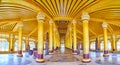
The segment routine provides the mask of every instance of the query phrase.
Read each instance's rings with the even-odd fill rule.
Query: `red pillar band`
[[[22,51],[20,50],[18,50],[18,54],[22,54]]]
[[[37,58],[39,59],[43,59],[43,54],[38,54]]]
[[[38,54],[37,58],[40,59],[44,59],[43,56],[43,54]],[[46,61],[37,61],[38,63],[42,63]]]
[[[24,56],[22,54],[22,50],[18,50],[18,55],[16,56],[20,57]]]
[[[85,59],[89,59],[90,58],[89,54],[83,54],[83,58]]]
[[[105,57],[110,56],[108,54],[108,50],[104,50],[104,52],[103,56]]]
[[[33,50],[33,56],[36,58],[38,55],[37,49],[35,47]]]
[[[108,54],[108,50],[104,50],[104,54]]]
[[[87,63],[91,62],[90,55],[88,54],[83,54],[83,57],[82,62]]]

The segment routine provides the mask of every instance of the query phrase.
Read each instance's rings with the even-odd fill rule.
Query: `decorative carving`
[[[53,22],[52,18],[51,20],[50,18],[49,24],[52,24]]]
[[[107,28],[107,25],[109,25],[105,22],[103,22],[102,26],[103,28]]]
[[[45,17],[44,13],[40,12],[39,12],[37,16],[37,18],[38,22],[45,19]]]
[[[75,24],[76,24],[76,20],[73,20],[72,23]]]
[[[18,28],[19,27],[23,27],[23,25],[24,27],[23,22],[19,22]]]
[[[56,30],[56,28],[54,28],[54,33]]]
[[[113,33],[112,37],[115,38],[115,35]]]
[[[89,21],[90,17],[87,12],[83,12],[81,18],[82,20],[86,20]]]

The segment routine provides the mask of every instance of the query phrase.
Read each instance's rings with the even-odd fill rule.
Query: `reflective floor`
[[[101,52],[90,52],[91,60],[91,62],[89,63],[83,63],[81,62],[82,56],[82,50],[80,55],[73,55],[71,51],[72,50],[65,49],[67,50],[58,50],[54,52],[54,55],[47,55],[43,56],[45,57],[45,63],[36,63],[35,58],[27,53],[23,53],[23,57],[17,57],[17,54],[0,54],[0,65],[120,65],[120,54],[109,53],[109,57],[103,57],[103,53]]]

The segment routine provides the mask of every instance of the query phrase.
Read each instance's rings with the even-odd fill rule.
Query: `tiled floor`
[[[120,54],[114,54],[110,53],[109,57],[103,57],[103,53],[101,52],[96,52],[98,53],[94,52],[90,52],[91,60],[91,62],[89,63],[83,63],[81,62],[82,54],[82,50],[80,55],[72,55],[72,54],[71,50],[66,50],[65,52],[58,50],[59,51],[55,51],[54,54],[55,55],[46,55],[45,58],[45,63],[36,63],[35,58],[32,56],[28,55],[28,53],[22,53],[25,55],[22,57],[17,57],[17,54],[0,54],[0,65],[120,65]]]

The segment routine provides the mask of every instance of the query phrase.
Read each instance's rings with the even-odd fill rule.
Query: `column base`
[[[87,63],[91,62],[91,59],[90,58],[86,59],[84,58],[83,57],[82,62]]]
[[[45,61],[46,60],[37,58],[36,61],[36,62],[40,63],[44,63]]]
[[[108,51],[109,50],[104,50],[104,52],[103,56],[105,57],[109,56]]]
[[[18,53],[17,57],[18,56],[19,57],[23,57],[22,50],[19,50]]]
[[[108,54],[103,54],[103,57],[108,57],[110,55]]]
[[[49,53],[49,55],[53,55],[53,53]]]
[[[25,52],[28,52],[30,50],[25,50]]]
[[[36,62],[40,63],[44,63],[45,61],[43,57],[43,54],[38,54],[36,61]]]
[[[82,62],[86,63],[91,62],[91,60],[89,56],[89,52],[88,54],[83,54],[83,57]]]
[[[53,55],[53,51],[49,51],[49,55]]]
[[[115,51],[115,49],[114,49],[110,52],[114,53]]]
[[[16,56],[20,57],[23,57],[23,54],[19,54]]]
[[[13,53],[13,49],[10,49],[10,53]]]
[[[13,52],[14,51],[10,51],[11,55]]]
[[[73,50],[73,53],[71,54],[77,55],[77,53],[78,55],[77,50]]]
[[[78,53],[74,52],[71,54],[78,55],[76,54]]]
[[[114,53],[116,51],[111,51],[111,53]]]

